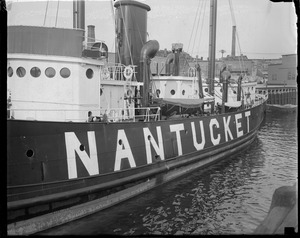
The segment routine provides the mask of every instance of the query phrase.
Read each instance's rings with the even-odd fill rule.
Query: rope
[[[198,46],[197,51],[198,53],[200,48],[201,43],[201,39],[202,33],[204,22],[204,18],[205,14],[203,14],[202,23],[200,31],[200,37]],[[205,13],[206,5],[207,1],[205,1],[203,10]]]
[[[59,8],[59,0],[58,1],[57,10],[56,14],[56,18],[55,27],[57,26],[58,12]]]
[[[46,10],[44,19],[44,23],[43,26],[45,26],[46,19],[48,8],[49,0],[47,0]]]
[[[192,50],[192,54],[194,50],[194,47],[197,36],[199,24],[200,23],[201,13],[203,12],[203,16],[204,16],[204,12],[205,11],[200,11],[200,14],[198,19],[196,31],[194,40]],[[202,10],[203,6],[203,2],[202,1],[201,10]]]

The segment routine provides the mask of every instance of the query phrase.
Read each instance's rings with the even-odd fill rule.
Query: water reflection
[[[170,235],[191,234],[251,234],[267,214],[271,203],[272,194],[276,188],[286,185],[293,185],[297,178],[297,138],[295,114],[267,114],[267,118],[262,125],[257,138],[247,150],[241,152],[233,157],[209,167],[159,187],[117,206],[82,219],[41,233],[42,234],[72,234],[83,235],[108,234],[129,235],[152,234]]]

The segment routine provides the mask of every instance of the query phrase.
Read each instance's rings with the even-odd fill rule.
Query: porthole
[[[7,71],[9,77],[12,77],[13,73],[13,70],[10,66]]]
[[[53,78],[55,76],[56,72],[54,68],[50,67],[48,67],[45,71],[45,75],[50,78]]]
[[[207,92],[208,92],[208,88],[205,88],[204,91]]]
[[[185,95],[185,90],[182,90],[182,95]]]
[[[30,158],[34,156],[34,151],[31,149],[30,149],[26,151],[26,155],[29,159]]]
[[[91,79],[92,78],[94,73],[92,69],[90,69],[90,68],[86,70],[86,74],[87,78]]]
[[[222,88],[220,88],[220,92],[223,92]]]
[[[170,92],[172,96],[173,95],[175,94],[175,90],[172,89]]]
[[[31,76],[35,77],[39,77],[41,73],[40,69],[37,67],[33,67],[30,71]]]
[[[66,78],[68,78],[69,77],[71,73],[69,69],[67,68],[62,68],[60,71],[60,73],[61,77]]]
[[[85,147],[82,143],[79,147],[80,150],[83,151],[85,150]]]
[[[19,77],[24,77],[26,73],[26,70],[22,67],[18,67],[16,72]]]

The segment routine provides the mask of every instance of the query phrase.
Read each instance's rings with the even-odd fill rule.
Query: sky
[[[286,2],[274,3],[268,0],[218,0],[217,9],[216,58],[220,58],[222,55],[220,51],[225,50],[224,56],[231,54],[232,31],[232,27],[235,23],[237,30],[236,51],[236,55],[245,54],[251,59],[260,59],[279,58],[284,54],[293,54],[297,52],[297,30],[296,26],[297,18],[294,7],[293,2]],[[148,13],[148,40],[156,39],[160,45],[160,49],[166,49],[171,50],[172,43],[183,43],[183,50],[191,55],[206,58],[208,57],[209,35],[209,12],[210,2],[207,0],[138,0],[148,5],[152,8]],[[27,0],[13,0],[6,3],[9,5],[8,18],[8,25],[28,25],[54,27],[71,28],[73,23],[72,16],[72,1],[42,0],[29,1]],[[110,52],[114,52],[114,17],[112,4],[113,0],[86,0],[86,25],[95,25],[95,31],[96,39],[104,41],[108,46]],[[233,11],[230,10],[230,4],[232,8]]]

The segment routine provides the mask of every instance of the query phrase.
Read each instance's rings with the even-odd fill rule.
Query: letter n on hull
[[[78,177],[77,173],[76,156],[76,152],[80,159],[90,175],[94,175],[99,174],[99,168],[98,163],[97,150],[95,138],[95,132],[93,131],[89,131],[88,134],[88,140],[90,155],[89,157],[87,153],[85,150],[81,150],[81,144],[74,132],[65,132],[65,139],[67,156],[68,174],[69,179],[77,178]]]

